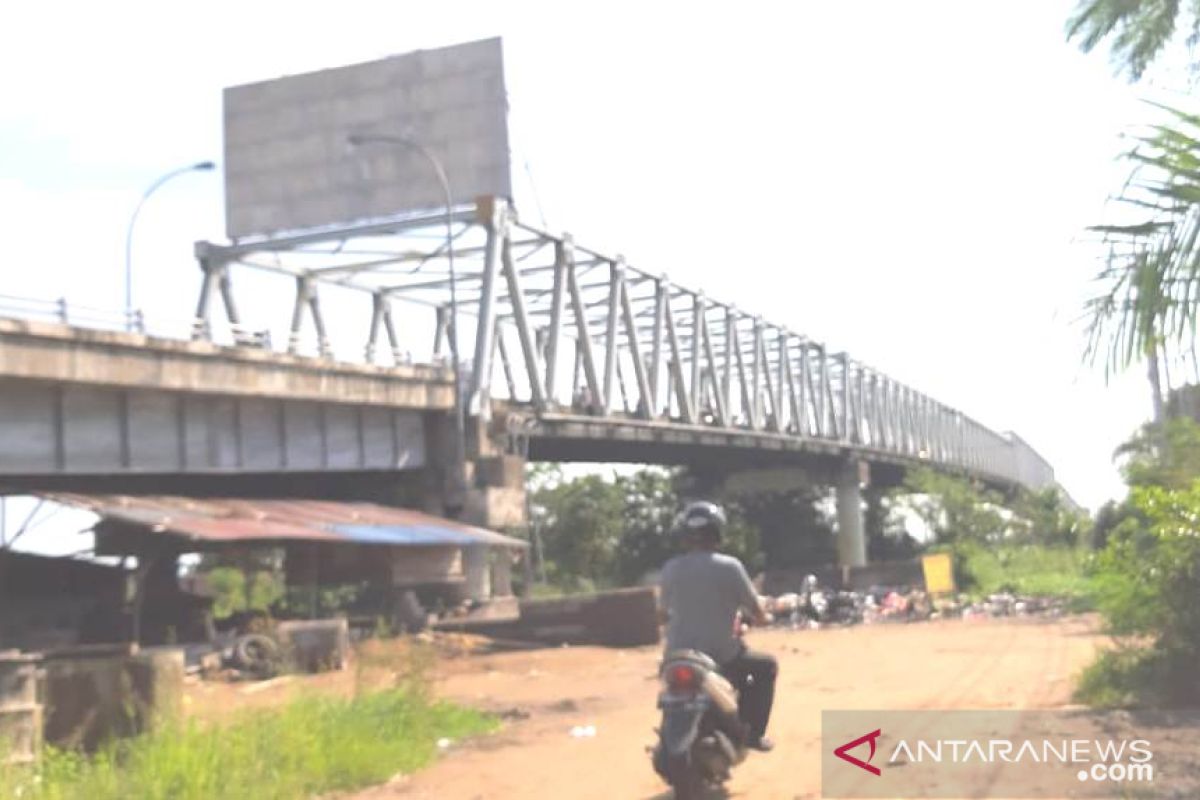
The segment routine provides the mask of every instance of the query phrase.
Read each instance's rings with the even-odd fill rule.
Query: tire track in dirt
[[[1038,625],[993,620],[970,623],[949,621],[899,626],[871,626],[816,632],[763,631],[755,634],[753,646],[776,654],[781,664],[780,692],[771,729],[779,748],[768,757],[755,754],[735,771],[728,795],[739,800],[789,800],[820,797],[820,708],[888,708],[937,709],[1044,705],[1060,702],[1062,687],[1055,679],[1082,664],[1099,641],[1069,638],[1080,630],[1079,624],[1050,623]],[[452,751],[440,763],[394,786],[377,788],[358,796],[358,800],[525,800],[529,798],[648,800],[670,797],[651,770],[643,745],[650,744],[657,721],[655,708],[657,648],[620,652],[591,647],[487,658],[487,670],[460,672],[442,682],[441,694],[468,703],[486,701],[491,708],[517,704],[534,712],[532,718],[508,725],[501,734]],[[594,723],[599,731],[594,739],[573,739],[567,729],[578,723]],[[567,698],[574,698],[578,713],[551,713],[552,707]]]
[[[960,702],[981,682],[997,671],[1006,660],[1011,658],[1016,650],[1013,646],[1019,634],[1012,625],[1004,625],[1006,635],[997,655],[991,648],[995,645],[989,640],[989,650],[973,654],[966,667],[956,671],[947,684],[930,688],[928,698],[915,706],[914,710],[935,711],[942,709],[956,710]],[[941,718],[937,716],[909,729],[913,734],[923,737],[935,730]],[[846,787],[849,793],[856,793],[865,789],[874,777],[864,772],[858,779],[853,781]],[[899,705],[889,705],[886,710],[899,708]]]
[[[979,623],[1004,636],[989,636],[980,649],[969,654],[965,662],[956,657],[948,676],[945,671],[915,696],[904,694],[897,697],[897,689],[909,690],[909,684],[921,686],[920,671],[929,668],[936,672],[947,659],[923,661],[898,655],[920,653],[921,647],[904,646],[914,633],[935,633],[934,640],[948,639],[951,651],[958,653],[956,634],[975,636],[975,624],[965,630],[956,620],[915,626],[890,624],[819,632],[818,637],[828,637],[829,649],[837,651],[839,644],[848,644],[854,653],[852,659],[833,659],[851,661],[857,665],[878,665],[878,676],[869,674],[864,679],[842,686],[842,692],[826,697],[822,709],[933,709],[961,704],[980,683],[987,685],[988,677],[1007,668],[1007,661],[1021,658],[1018,649],[1013,646],[1020,634],[1020,629],[997,622]],[[805,783],[800,791],[780,791],[779,769],[767,771],[756,756],[738,768],[730,785],[731,798],[815,798],[820,796],[821,732],[819,708],[815,713],[812,730],[803,742],[785,735],[789,750],[800,744],[794,760],[807,765],[798,772]],[[784,707],[776,710],[785,713],[788,697],[777,698],[777,708],[784,699]],[[870,780],[872,776],[863,773],[861,781]],[[767,757],[773,760],[781,756],[777,753]]]
[[[1035,640],[1043,646],[1041,653],[1041,663],[1045,666],[1036,673],[1047,679],[1026,684],[1029,688],[1021,701],[1012,706],[1017,709],[1030,710],[1045,707],[1054,693],[1056,681],[1052,679],[1057,677],[1065,664],[1067,652],[1067,642],[1064,635],[1041,637]],[[983,796],[991,796],[1004,773],[1004,766],[997,765],[987,771],[980,793]],[[1019,738],[1026,727],[1018,720],[1014,720],[1015,725],[1007,732],[1009,741]]]

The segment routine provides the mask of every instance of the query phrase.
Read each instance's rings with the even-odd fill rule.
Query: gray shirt
[[[666,650],[685,649],[699,650],[710,656],[719,664],[725,664],[738,654],[740,646],[734,634],[735,615],[740,608],[751,612],[758,607],[758,598],[747,572],[739,560],[731,556],[705,551],[692,551],[667,561],[661,573],[659,602],[661,609],[667,613],[666,636]]]

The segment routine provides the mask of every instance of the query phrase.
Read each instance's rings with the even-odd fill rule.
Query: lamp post
[[[131,329],[133,325],[132,272],[132,240],[136,222],[145,203],[161,186],[177,176],[191,172],[200,171],[212,171],[215,167],[215,163],[211,161],[203,161],[173,170],[161,176],[149,186],[143,194],[132,215],[128,226],[125,250],[125,300],[126,328]]]
[[[443,164],[437,156],[421,142],[407,135],[391,134],[352,134],[347,137],[347,142],[351,148],[372,144],[396,145],[415,151],[429,163],[443,191],[445,207],[445,247],[448,269],[450,293],[450,330],[449,341],[453,382],[453,398],[455,409],[455,460],[452,489],[454,502],[459,503],[463,501],[462,494],[465,490],[465,419],[459,370],[457,283],[453,245],[453,195]]]

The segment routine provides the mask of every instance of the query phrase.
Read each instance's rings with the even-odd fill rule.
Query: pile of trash
[[[348,622],[343,618],[318,620],[289,620],[277,621],[256,618],[247,622],[241,621],[215,633],[209,641],[182,645],[187,673],[208,680],[237,681],[249,680],[266,681],[287,672],[318,672],[345,669],[351,656]]]
[[[776,624],[794,629],[801,628],[813,629],[830,625],[854,625],[864,621],[865,601],[861,593],[849,591],[830,591],[814,588],[799,593],[788,593],[769,599],[767,605],[774,617]]]
[[[935,612],[929,595],[923,590],[907,587],[873,587],[865,593],[865,602],[864,623],[888,623],[921,621],[931,619]]]
[[[957,610],[962,619],[1008,617],[1025,617],[1036,616],[1056,618],[1065,614],[1065,603],[1064,598],[1033,595],[1017,595],[1010,592],[1003,592],[989,595],[984,599],[974,602],[961,597]]]
[[[935,613],[929,596],[922,590],[911,587],[875,586],[864,592],[856,591],[824,589],[819,585],[815,576],[807,576],[800,592],[787,593],[768,599],[768,607],[773,613],[776,625],[797,629],[802,628],[814,629],[832,625],[846,626],[864,623],[907,622],[932,618]]]
[[[236,636],[221,636],[217,641],[185,648],[185,661],[187,674],[197,675],[205,679],[232,682],[247,680],[268,680],[278,676],[288,669],[283,647],[277,638],[266,633],[249,633]]]
[[[972,619],[1001,617],[1060,616],[1065,613],[1065,602],[1062,598],[1032,595],[1027,596],[1006,592],[992,594],[981,600],[973,600],[963,593],[955,597],[932,598],[923,588],[909,586],[873,586],[864,592],[828,590],[819,586],[814,576],[808,576],[800,592],[785,593],[767,600],[767,606],[774,616],[775,625],[792,629],[814,629],[834,625],[905,623],[937,619]]]

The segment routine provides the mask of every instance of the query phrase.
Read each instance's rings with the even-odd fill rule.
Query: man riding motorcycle
[[[726,520],[724,512],[718,505],[708,502],[694,502],[685,507],[675,520],[675,531],[681,536],[685,552],[668,561],[662,571],[660,582],[660,614],[666,626],[666,651],[697,650],[711,657],[720,667],[722,674],[739,689],[738,715],[749,728],[747,746],[763,752],[771,751],[773,744],[765,735],[772,707],[778,667],[774,656],[749,650],[736,631],[739,610],[755,624],[765,624],[769,619],[767,611],[757,594],[742,563],[734,557],[717,552]]]

